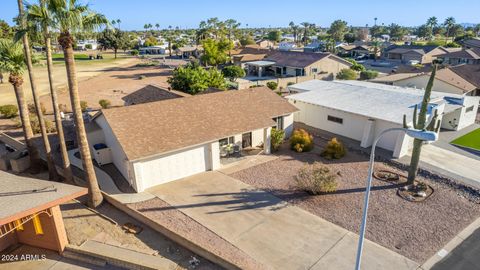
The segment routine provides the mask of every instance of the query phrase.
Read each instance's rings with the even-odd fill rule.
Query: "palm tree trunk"
[[[88,203],[90,207],[94,208],[98,206],[102,203],[103,199],[97,180],[94,169],[86,134],[80,102],[74,57],[72,45],[74,40],[68,32],[60,33],[59,42],[63,49],[70,95],[72,109],[75,121],[79,148],[89,192],[89,199]]]
[[[33,64],[32,66],[30,47],[28,37],[27,33],[22,36],[23,45],[26,63],[29,75],[32,93],[38,119],[42,137],[44,145],[47,162],[49,173],[49,179],[58,181],[58,173],[56,169],[47,132],[46,129],[45,122],[41,108],[38,93],[36,87],[36,83],[33,71]],[[24,16],[23,4],[22,0],[17,0],[19,12],[20,22],[22,29],[26,29],[26,20]]]
[[[46,46],[47,64],[48,75],[49,81],[50,91],[56,126],[62,160],[62,165],[64,173],[63,177],[70,183],[73,181],[73,178],[65,140],[64,132],[58,104],[58,100],[57,93],[54,88],[53,81],[53,64],[51,50],[51,44],[50,35],[47,27],[44,27],[45,45]]]
[[[22,125],[25,141],[29,154],[32,167],[36,169],[36,165],[39,164],[38,157],[38,152],[36,148],[33,143],[33,133],[30,121],[29,113],[24,91],[23,86],[23,78],[17,75],[10,74],[9,81],[13,86],[16,97],[19,110],[19,114]]]

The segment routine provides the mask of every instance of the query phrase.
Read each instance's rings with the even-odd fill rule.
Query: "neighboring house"
[[[168,99],[177,98],[188,96],[190,96],[189,94],[178,91],[167,89],[153,85],[148,85],[144,87],[121,98],[125,102],[124,106],[136,105],[146,103],[159,101]]]
[[[254,61],[245,63],[249,75],[255,75],[259,77],[268,76],[286,77],[297,76],[311,76],[321,74],[331,74],[336,75],[340,70],[351,67],[351,63],[341,58],[330,53],[312,53],[285,51],[276,51],[259,61]]]
[[[374,53],[374,48],[370,46],[366,45],[357,45],[359,46],[351,45],[347,45],[345,46],[339,47],[339,54],[344,55],[342,56],[356,57],[362,55],[367,55],[367,56]]]
[[[359,141],[361,146],[366,148],[371,146],[374,139],[385,129],[397,127],[403,127],[403,115],[406,115],[407,122],[411,125],[414,105],[421,104],[424,92],[418,89],[391,86],[359,81],[330,81],[312,80],[287,87],[291,92],[298,93],[286,97],[290,103],[296,106],[299,110],[294,116],[294,120],[316,128],[324,130]],[[442,128],[456,130],[463,128],[474,123],[480,97],[468,97],[438,92],[432,92],[429,104],[429,119],[435,109],[442,119]],[[402,133],[391,133],[386,135],[379,141],[378,146],[393,152],[394,157],[404,156],[412,145],[411,138]]]
[[[384,58],[389,61],[397,61],[403,63],[412,63],[416,62],[420,64],[426,64],[430,63],[437,58],[437,54],[438,55],[450,52],[448,50],[440,46],[428,46],[406,45],[393,45],[388,47],[384,51]]]
[[[439,55],[438,54],[438,59],[441,60],[443,64],[456,65],[461,64],[480,65],[480,48],[469,48],[471,49],[466,49],[458,50]]]
[[[49,181],[17,176],[0,170],[0,188],[2,195],[0,199],[0,252],[16,244],[25,244],[31,246],[52,250],[62,253],[68,241],[59,205],[86,194],[88,189],[75,186]]]
[[[278,44],[278,50],[283,51],[289,51],[294,49],[297,48],[296,44],[293,42],[287,42],[283,41]]]
[[[76,44],[76,50],[97,50],[97,49],[99,45],[97,42],[97,40],[78,40]]]
[[[256,41],[256,45],[257,44],[259,48],[263,48],[270,49],[274,48],[275,45],[274,42],[273,42],[269,40],[258,40],[260,41]]]
[[[451,93],[459,95],[472,95],[470,96],[480,95],[480,65],[467,65],[462,65],[443,68],[437,71],[433,87],[433,91]],[[390,85],[425,89],[427,85],[431,72],[425,73],[399,73],[373,79],[371,82],[382,83]]]
[[[314,41],[307,45],[303,48],[303,52],[319,52],[323,51],[325,46],[325,42],[317,40],[314,40]]]
[[[474,39],[464,40],[462,43],[464,47],[464,48],[469,49],[474,49],[472,48],[479,49],[480,49],[480,39],[476,38],[478,39]]]
[[[155,45],[157,46],[141,47],[139,49],[139,54],[142,55],[151,55],[168,54],[169,52],[169,51],[166,47],[166,45]]]
[[[103,110],[94,117],[93,122],[103,132],[87,133],[89,145],[104,144],[110,150],[113,163],[136,191],[140,192],[150,187],[205,171],[221,168],[221,147],[225,144],[233,144],[240,148],[260,148],[266,154],[270,154],[270,134],[272,127],[282,128],[289,137],[293,127],[293,112],[298,111],[295,107],[266,87],[227,91],[166,100],[138,105]]]
[[[272,50],[263,48],[261,48],[257,45],[247,45],[245,47],[231,51],[232,59],[233,63],[242,67],[243,68],[245,68],[245,63],[248,62],[262,60],[268,55],[272,53]]]
[[[175,50],[175,53],[181,57],[183,59],[187,59],[191,57],[193,57],[198,58],[203,50],[203,47],[199,45],[200,46],[186,46],[180,47]]]

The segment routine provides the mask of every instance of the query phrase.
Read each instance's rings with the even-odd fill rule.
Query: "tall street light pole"
[[[368,173],[366,191],[364,201],[364,205],[362,221],[360,229],[360,233],[357,252],[356,263],[355,270],[360,270],[362,251],[363,253],[363,246],[365,234],[369,200],[373,171],[374,166],[375,150],[376,145],[383,135],[389,132],[398,131],[406,133],[408,136],[424,141],[435,141],[439,138],[437,132],[420,130],[401,128],[391,128],[383,131],[378,136],[373,143],[371,152],[370,157]]]

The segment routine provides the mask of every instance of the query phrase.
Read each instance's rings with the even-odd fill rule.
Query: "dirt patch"
[[[314,214],[351,231],[358,233],[360,225],[367,174],[368,164],[368,157],[358,153],[348,153],[342,160],[328,161],[319,156],[320,150],[327,143],[316,138],[314,151],[307,153],[296,153],[288,149],[288,145],[283,145],[278,154],[278,159],[231,174],[232,176],[246,183],[271,192],[281,198]],[[398,185],[374,179],[370,201],[369,211],[366,235],[368,239],[399,253],[417,262],[422,263],[440,249],[460,231],[480,215],[480,205],[467,199],[457,190],[444,184],[419,176],[417,180],[425,182],[434,188],[435,192],[428,200],[418,203],[408,202],[396,195]],[[336,193],[316,196],[311,196],[295,188],[295,177],[299,169],[307,163],[312,163],[316,161],[327,164],[334,173],[338,173],[338,188]],[[404,176],[408,173],[383,163],[376,163],[376,170],[387,170]]]
[[[241,267],[241,269],[265,269],[265,267],[260,264],[244,252],[194,220],[173,207],[164,201],[158,198],[155,198],[150,200],[138,203],[127,205],[130,207],[142,213],[142,214],[174,232],[221,257]]]
[[[201,262],[195,269],[222,269],[222,268],[176,244],[145,225],[131,218],[106,202],[95,210],[109,218],[107,219],[91,211],[81,204],[73,201],[61,206],[65,226],[69,243],[75,245],[80,245],[88,240],[93,240],[148,254],[162,256],[179,264],[178,269],[188,269],[190,260],[194,257]],[[127,233],[123,227],[125,223],[140,227],[142,230],[137,234]],[[113,224],[110,219],[118,224]]]

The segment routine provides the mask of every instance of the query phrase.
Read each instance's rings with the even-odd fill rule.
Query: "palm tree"
[[[448,41],[448,37],[449,39],[451,29],[455,24],[456,22],[454,18],[452,17],[448,17],[447,19],[446,17],[446,21],[445,19],[444,25],[446,29],[446,44]]]
[[[10,40],[2,39],[0,41],[0,70],[10,73],[8,80],[11,83],[14,89],[16,97],[25,140],[32,164],[39,162],[35,159],[38,158],[38,153],[33,143],[33,133],[30,121],[29,113],[23,85],[23,73],[25,69],[25,60],[21,45],[15,41],[15,43]]]
[[[289,24],[289,25],[293,32],[294,43],[297,43],[297,39],[299,27],[292,21]]]
[[[54,88],[53,77],[53,65],[51,49],[51,36],[49,28],[53,23],[50,12],[46,7],[46,0],[40,0],[39,5],[31,5],[27,6],[27,20],[31,22],[37,26],[43,34],[44,42],[46,49],[47,67],[50,91],[57,133],[59,141],[61,157],[62,157],[62,165],[64,172],[64,178],[70,182],[73,180],[65,139],[61,116],[60,117],[60,112],[57,93]]]
[[[89,7],[80,3],[76,0],[48,0],[48,7],[52,15],[54,26],[59,31],[58,43],[62,46],[66,68],[72,109],[74,116],[79,148],[81,156],[89,191],[89,201],[88,203],[90,207],[96,207],[101,204],[103,198],[99,188],[94,169],[86,134],[80,102],[73,49],[74,39],[73,34],[84,31],[92,31],[104,25],[109,24],[104,15],[99,14],[89,9]]]
[[[29,42],[27,31],[27,22],[26,17],[24,13],[24,8],[22,0],[17,0],[19,12],[18,22],[21,30],[19,34],[23,33],[22,37],[22,41],[24,49],[25,60],[27,67],[29,75],[33,99],[38,119],[46,156],[49,173],[49,179],[54,180],[58,180],[58,172],[57,172],[52,153],[45,122],[39,99],[35,77],[34,75]]]
[[[157,30],[158,31],[159,31],[160,25],[159,23],[156,23],[155,26]]]
[[[120,24],[121,24],[121,20],[119,19],[117,19],[116,22],[118,26],[119,31],[121,29]]]
[[[311,28],[311,24],[307,22],[302,22],[301,24],[304,28],[303,38],[302,40],[305,46],[307,44],[308,40],[308,36],[309,28]]]
[[[431,34],[432,32],[432,35],[430,35],[429,39],[432,39],[433,34],[433,30],[436,26],[437,28],[438,23],[438,19],[434,16],[433,16],[429,18],[428,19],[426,24],[430,31]]]

